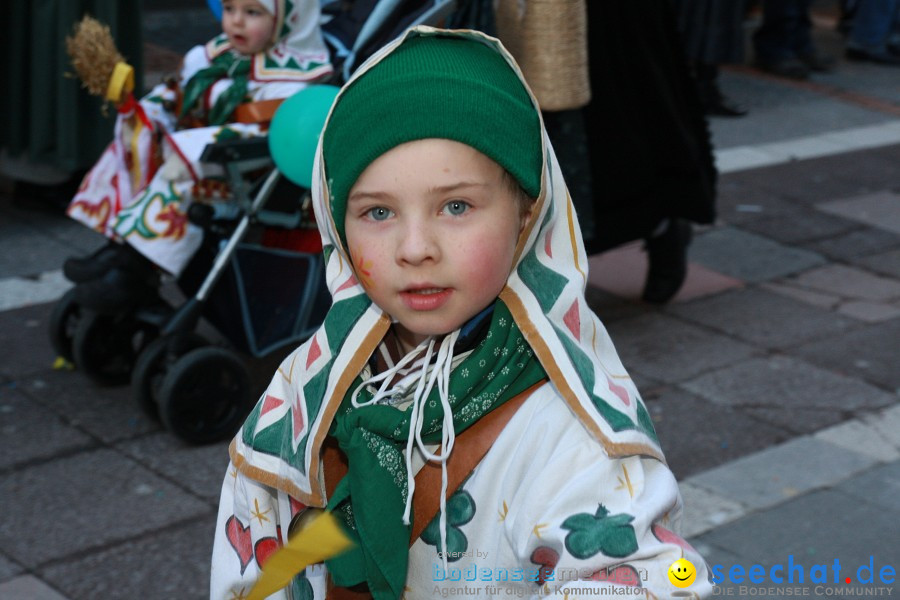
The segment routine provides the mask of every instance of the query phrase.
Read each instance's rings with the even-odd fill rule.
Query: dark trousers
[[[769,63],[814,53],[811,37],[811,21],[809,15],[810,0],[763,0],[763,23],[755,33],[753,39],[757,61]]]

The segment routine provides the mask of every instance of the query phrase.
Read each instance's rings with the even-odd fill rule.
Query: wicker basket
[[[585,0],[496,0],[495,8],[498,36],[518,62],[529,85],[537,98],[542,110],[555,111],[578,108],[587,104],[590,100],[587,48],[587,21]]]

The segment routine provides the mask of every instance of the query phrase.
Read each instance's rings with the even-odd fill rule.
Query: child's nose
[[[416,265],[428,260],[439,260],[441,252],[439,241],[436,237],[436,231],[420,222],[413,222],[403,229],[397,248],[397,261]]]

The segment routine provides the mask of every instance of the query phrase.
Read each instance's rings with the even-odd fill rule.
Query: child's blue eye
[[[393,214],[391,210],[384,207],[374,207],[367,212],[369,217],[376,221],[382,221],[387,219]]]
[[[469,204],[463,201],[459,200],[454,200],[449,202],[445,205],[445,209],[448,214],[456,216],[463,214],[469,208]]]

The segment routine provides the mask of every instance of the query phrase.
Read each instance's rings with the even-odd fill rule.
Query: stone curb
[[[679,483],[685,504],[685,515],[682,533],[686,537],[694,537],[755,512],[777,508],[782,503],[817,489],[832,487],[858,473],[878,465],[900,460],[900,405],[895,405],[864,417],[850,420],[807,436],[802,436],[692,476]]]

